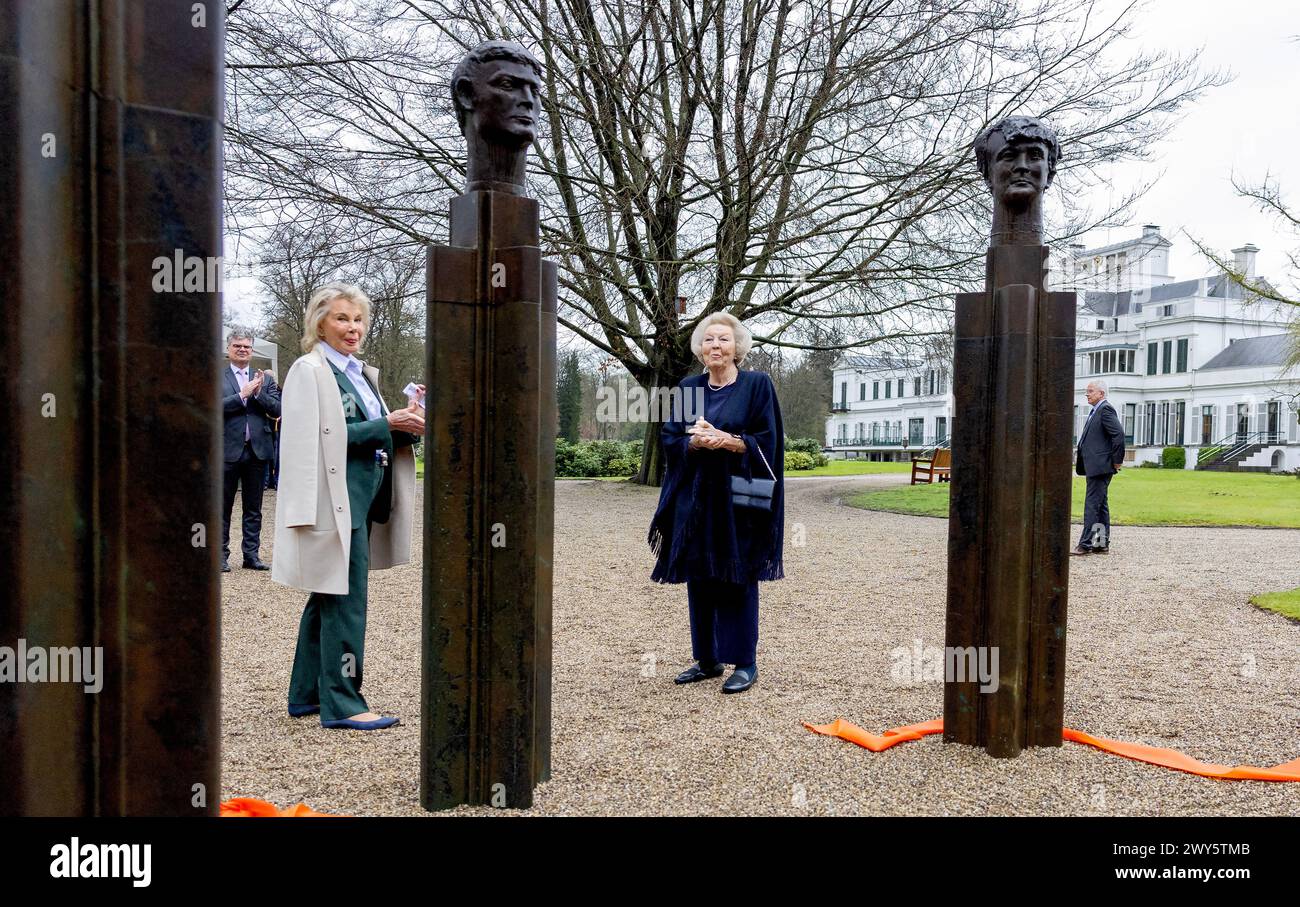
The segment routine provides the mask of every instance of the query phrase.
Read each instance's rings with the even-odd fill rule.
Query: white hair
[[[1088,382],[1088,387],[1095,387],[1102,393],[1103,397],[1108,395],[1108,387],[1107,383],[1104,379],[1096,378],[1098,379],[1093,379]]]
[[[705,363],[703,352],[704,335],[708,328],[717,324],[723,324],[730,328],[733,334],[735,350],[734,357],[735,364],[739,366],[749,354],[753,343],[752,334],[737,318],[726,312],[715,312],[701,320],[692,333],[691,342],[691,351],[701,363]]]
[[[341,282],[334,282],[323,285],[313,293],[306,307],[304,315],[304,330],[301,342],[301,347],[304,353],[310,352],[322,338],[320,331],[334,300],[343,298],[357,305],[362,309],[362,317],[365,328],[369,328],[371,316],[371,303],[367,295],[357,286]]]

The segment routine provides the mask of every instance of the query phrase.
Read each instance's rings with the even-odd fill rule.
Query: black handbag
[[[747,479],[741,476],[731,476],[731,493],[733,506],[749,508],[771,512],[776,481],[775,476],[761,449],[755,446],[772,479]]]

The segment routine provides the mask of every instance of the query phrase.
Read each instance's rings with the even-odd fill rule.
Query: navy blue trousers
[[[729,583],[712,579],[688,579],[687,586],[693,656],[700,663],[713,662],[747,667],[756,663],[756,651],[758,635],[758,582],[754,581],[744,584]]]

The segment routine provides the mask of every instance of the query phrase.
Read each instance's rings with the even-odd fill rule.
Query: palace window
[[[873,382],[873,390],[872,399],[879,399],[880,394],[879,393],[879,382]]]
[[[1146,370],[1146,374],[1151,375],[1157,374],[1157,358],[1158,344],[1154,342],[1147,343]]]
[[[1088,373],[1092,374],[1133,372],[1136,350],[1103,350],[1094,352],[1088,353]]]
[[[1188,344],[1189,342],[1187,338],[1182,338],[1177,341],[1177,357],[1176,370],[1181,373],[1188,371]]]

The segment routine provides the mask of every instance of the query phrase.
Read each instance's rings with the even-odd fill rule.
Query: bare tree
[[[1300,245],[1285,252],[1290,270],[1286,279],[1289,286],[1279,287],[1261,276],[1248,274],[1237,268],[1236,263],[1208,246],[1202,240],[1187,234],[1200,253],[1224,273],[1230,281],[1241,289],[1246,299],[1260,305],[1269,305],[1276,312],[1289,313],[1290,344],[1286,357],[1270,390],[1288,399],[1288,409],[1300,411],[1300,386],[1293,374],[1300,369]],[[1260,183],[1247,183],[1234,176],[1231,181],[1238,194],[1251,201],[1258,210],[1273,216],[1300,244],[1300,217],[1285,199],[1280,184],[1267,174]]]
[[[362,0],[349,4],[295,0],[292,15],[281,15],[277,3],[241,7],[231,19],[226,154],[235,229],[257,229],[270,211],[307,201],[352,215],[391,247],[442,241],[446,198],[463,184],[463,143],[451,114],[447,75],[463,51],[490,36],[511,37],[534,49],[546,67],[545,126],[534,149],[530,182],[543,207],[543,243],[561,265],[561,324],[620,364],[643,386],[673,385],[695,367],[688,340],[702,316],[725,310],[748,323],[762,347],[808,348],[794,329],[809,322],[838,325],[841,349],[947,332],[951,292],[980,280],[989,206],[970,157],[970,142],[986,124],[1014,111],[1044,116],[1058,126],[1067,147],[1056,190],[1071,212],[1052,225],[1060,241],[1122,216],[1133,198],[1098,214],[1078,202],[1106,163],[1145,157],[1178,110],[1221,77],[1197,71],[1195,59],[1122,50],[1137,3],[1104,17],[1093,1],[1013,2],[1009,0],[676,0],[644,4],[615,0]],[[657,423],[647,430],[640,480],[657,483],[662,472]]]
[[[305,308],[313,292],[328,281],[342,280],[360,285],[371,299],[371,318],[364,344],[364,360],[380,369],[380,389],[390,406],[402,404],[401,390],[409,381],[418,380],[424,370],[424,342],[423,256],[421,248],[409,246],[377,253],[355,253],[350,247],[355,244],[355,229],[346,223],[323,223],[310,227],[293,221],[278,225],[266,234],[258,264],[263,297],[261,334],[276,343],[284,372],[301,354],[300,340],[303,333]]]

